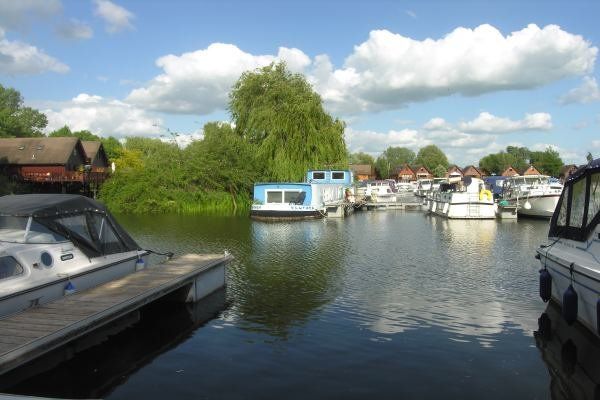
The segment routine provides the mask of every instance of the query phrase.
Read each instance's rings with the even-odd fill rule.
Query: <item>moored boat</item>
[[[563,314],[568,323],[572,324],[577,320],[600,337],[600,226],[600,159],[597,159],[575,171],[566,183],[551,221],[548,236],[550,243],[537,249],[536,257],[540,259],[543,268],[540,272],[540,295],[544,301],[552,300],[561,305]]]
[[[516,205],[518,214],[533,217],[550,218],[554,212],[563,188],[559,181],[553,181],[548,176],[542,175],[528,175],[526,176],[516,176],[505,179],[503,183],[502,193],[499,199],[506,201],[508,205]]]
[[[447,218],[462,219],[492,219],[496,217],[495,211],[496,209],[492,194],[485,186],[483,181],[479,178],[465,177],[458,182],[452,183],[442,183],[437,191],[430,193],[427,198],[428,211]]]
[[[85,196],[61,194],[31,194],[0,197],[0,318],[54,300],[76,291],[90,288],[126,275],[144,267],[148,252],[142,249],[116,221],[102,204]]]

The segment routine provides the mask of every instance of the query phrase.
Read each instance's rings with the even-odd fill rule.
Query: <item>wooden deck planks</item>
[[[0,374],[10,370],[140,307],[172,291],[191,283],[194,277],[216,266],[224,265],[233,259],[228,255],[186,255],[157,266],[152,267],[82,292],[70,295],[48,304],[27,310],[0,320]]]

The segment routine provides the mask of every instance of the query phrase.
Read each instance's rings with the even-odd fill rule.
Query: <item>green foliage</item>
[[[357,152],[359,153],[351,153],[349,156],[349,163],[352,164],[362,164],[375,165],[375,159],[370,155],[366,153],[362,152]]]
[[[121,143],[114,137],[110,136],[107,138],[101,138],[102,145],[109,160],[113,161],[121,156],[123,151],[123,147]]]
[[[390,174],[391,174],[392,170],[390,163],[386,157],[382,154],[382,155],[378,157],[375,163],[375,167],[377,175],[382,179],[386,179],[389,178]]]
[[[514,168],[519,171],[526,169],[532,163],[531,159],[532,153],[528,148],[522,147],[508,146],[506,149],[506,153],[513,156],[514,160],[511,165]]]
[[[442,165],[437,165],[433,170],[432,172],[435,177],[443,177],[445,176],[447,172],[447,168]]]
[[[590,153],[592,152],[588,152],[586,156],[586,161],[589,163],[593,161],[593,159],[594,159],[592,154]]]
[[[6,88],[0,84],[0,137],[36,137],[43,136],[42,130],[47,126],[47,119],[45,115],[34,109],[27,107],[23,107],[23,100],[21,94],[13,88]]]
[[[72,132],[70,128],[66,125],[61,128],[54,131],[47,135],[50,137],[76,137],[83,141],[100,141],[101,139],[99,136],[95,135],[88,130],[84,130]]]
[[[444,152],[435,145],[429,145],[420,149],[415,160],[415,164],[424,166],[432,171],[439,165],[447,169],[449,164],[446,156]]]
[[[484,169],[491,174],[500,175],[504,170],[510,166],[514,166],[516,164],[516,160],[514,155],[502,151],[494,154],[490,154],[482,158],[479,162],[479,167]]]
[[[559,177],[561,168],[563,166],[563,162],[558,152],[549,147],[544,151],[537,151],[531,152],[531,162],[541,173],[556,177]]]
[[[412,164],[415,160],[416,157],[414,151],[404,147],[389,147],[383,152],[383,156],[390,162],[391,169],[393,170],[405,164]]]
[[[265,179],[280,181],[300,181],[308,169],[328,167],[335,168],[343,168],[347,166],[347,153],[343,136],[345,125],[342,121],[333,118],[324,111],[320,97],[312,88],[303,75],[289,73],[284,63],[278,63],[253,71],[245,72],[235,84],[230,94],[229,107],[237,134],[251,144],[256,146],[257,162],[265,168]]]

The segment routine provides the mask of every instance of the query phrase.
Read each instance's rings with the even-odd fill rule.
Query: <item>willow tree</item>
[[[266,173],[265,179],[284,181],[297,181],[303,177],[307,169],[328,167],[339,168],[347,166],[347,152],[343,136],[345,126],[344,122],[332,117],[324,111],[321,98],[312,88],[303,75],[289,72],[284,63],[277,63],[252,71],[245,72],[235,84],[230,94],[229,107],[235,127],[235,132],[249,142],[257,146],[257,160],[264,166]]]

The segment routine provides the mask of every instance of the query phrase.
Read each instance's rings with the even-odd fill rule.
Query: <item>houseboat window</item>
[[[566,226],[567,222],[566,219],[567,219],[568,197],[569,199],[570,188],[568,185],[563,191],[561,202],[561,206],[557,219],[556,225],[562,227]]]
[[[267,194],[266,203],[282,203],[282,191],[267,191]]]
[[[3,256],[5,257],[0,257],[0,279],[3,279],[23,274],[24,271],[22,266],[12,257],[8,256]]]
[[[315,179],[319,179],[320,180],[325,179],[325,173],[323,172],[313,172],[312,176],[314,180]]]
[[[284,191],[284,203],[296,202],[300,193],[300,191]]]
[[[596,173],[591,176],[590,185],[590,194],[588,210],[588,218],[587,220],[588,224],[591,224],[594,217],[600,213],[600,173]]]
[[[586,179],[581,179],[574,183],[572,187],[572,197],[570,219],[569,226],[581,228],[582,227],[584,212],[585,203],[586,187]]]
[[[336,179],[340,180],[345,179],[345,173],[343,172],[332,172],[332,179]]]

